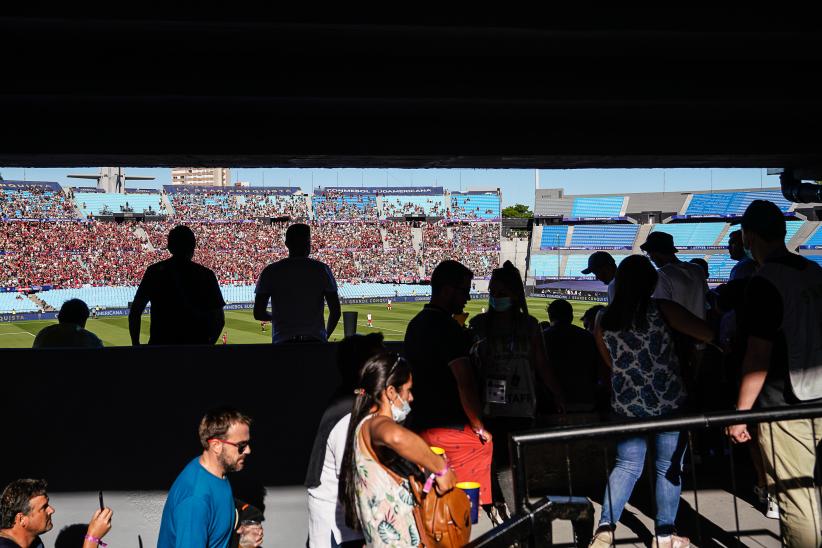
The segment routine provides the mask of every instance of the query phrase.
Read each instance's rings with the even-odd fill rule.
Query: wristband
[[[105,548],[107,547],[107,543],[104,543],[101,538],[97,538],[87,534],[84,538],[87,540],[94,542],[98,544],[98,546]]]
[[[423,493],[428,494],[432,488],[434,482],[435,474],[431,473],[427,478],[423,488]]]

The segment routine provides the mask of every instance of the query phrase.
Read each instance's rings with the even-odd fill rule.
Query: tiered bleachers
[[[577,197],[574,201],[572,208],[571,217],[576,218],[597,218],[601,217],[608,218],[619,217],[624,200],[624,196],[607,196],[605,197]]]
[[[382,209],[381,217],[385,218],[408,215],[441,217],[445,216],[446,208],[444,196],[410,196],[406,195],[398,196],[388,194],[381,197]]]
[[[343,283],[338,286],[340,298],[386,298],[420,296],[431,296],[431,286],[423,285],[393,284],[361,283],[355,284]]]
[[[785,243],[789,242],[790,240],[800,229],[803,226],[804,222],[800,221],[787,221],[786,224],[786,232]],[[719,245],[723,247],[727,247],[729,241],[730,233],[740,228],[737,226],[732,226],[727,232],[721,241]]]
[[[726,279],[728,278],[733,267],[737,264],[736,260],[731,259],[729,255],[723,254],[714,254],[708,257],[709,273],[709,277],[712,279]]]
[[[546,249],[560,247],[564,247],[566,243],[568,229],[568,225],[547,225],[542,227],[542,233],[540,243],[540,249]]]
[[[654,225],[653,231],[668,233],[673,237],[674,243],[677,247],[686,249],[690,247],[708,247],[722,244],[715,243],[720,234],[725,227],[726,223],[717,222],[715,223],[691,223],[669,224],[660,224]]]
[[[803,245],[809,247],[822,246],[822,226],[820,226]]]
[[[133,301],[136,293],[136,286],[119,286],[117,287],[87,287],[67,289],[56,289],[37,293],[38,297],[56,310],[59,310],[65,301],[75,298],[83,300],[90,308],[98,306],[102,308],[126,308],[129,302]]]
[[[223,297],[227,304],[238,303],[253,303],[255,299],[254,293],[255,285],[222,285],[221,290]]]
[[[805,257],[810,260],[822,266],[822,255],[806,255]]]
[[[26,296],[15,293],[0,293],[0,313],[9,313],[13,311],[17,313],[32,312],[38,312],[39,310],[37,306],[28,298]]]
[[[618,224],[598,225],[575,225],[570,246],[575,247],[618,248],[632,248],[639,226],[631,224],[622,225]]]
[[[451,193],[451,201],[449,214],[451,218],[460,219],[499,219],[501,215],[500,195],[495,192],[470,192],[465,194],[457,193]]]
[[[583,277],[593,279],[595,278],[593,274],[588,275],[582,274],[582,270],[586,269],[588,264],[588,255],[574,254],[576,255],[569,255],[563,276],[568,277]],[[619,255],[613,255],[615,261],[617,265],[628,255],[621,254]]]
[[[0,181],[0,218],[11,219],[69,219],[76,218],[77,214],[73,203],[62,191],[61,187],[56,183],[36,182]]]
[[[554,277],[558,276],[559,268],[559,258],[557,254],[540,254],[531,256],[530,265],[531,275],[538,277]]]
[[[75,192],[74,197],[77,207],[83,216],[92,215],[96,216],[114,213],[118,213],[129,210],[135,213],[142,213],[149,210],[159,214],[163,206],[160,194],[127,194],[105,193]]]
[[[768,200],[776,204],[783,211],[787,211],[792,204],[777,190],[737,192],[721,192],[701,194],[694,194],[685,214],[691,216],[714,215],[724,215],[741,216],[752,201],[759,199]]]
[[[312,205],[315,219],[320,220],[377,220],[379,216],[375,194],[358,194],[354,195],[336,192],[330,189],[325,191],[316,193],[312,198]]]

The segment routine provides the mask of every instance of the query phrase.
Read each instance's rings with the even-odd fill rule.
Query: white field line
[[[33,337],[35,337],[35,335],[27,331],[20,331],[18,332],[4,333],[0,333],[0,336],[7,335],[12,335],[27,334]]]

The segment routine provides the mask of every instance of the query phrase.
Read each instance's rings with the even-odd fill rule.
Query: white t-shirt
[[[348,528],[345,524],[345,515],[343,506],[337,500],[338,493],[339,479],[351,415],[350,413],[340,419],[330,432],[327,440],[325,454],[319,486],[308,489],[309,523],[309,544],[311,548],[330,547],[330,537],[332,533],[337,544],[351,540],[362,538],[361,534]]]
[[[337,293],[337,284],[329,267],[323,263],[307,257],[290,257],[271,264],[263,270],[257,282],[255,293],[269,294],[271,298],[272,320],[272,343],[278,343],[287,341],[297,336],[311,336],[323,341],[328,340],[324,322],[324,295]]]
[[[702,319],[706,319],[706,295],[708,291],[707,282],[702,268],[695,264],[678,261],[664,266],[658,270],[659,280],[652,298],[669,300],[678,303],[687,309],[693,314]]]
[[[367,315],[367,320],[370,321],[372,320],[372,316],[369,312]]]

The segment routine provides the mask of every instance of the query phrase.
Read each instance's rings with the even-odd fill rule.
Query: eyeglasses
[[[217,441],[231,445],[237,448],[238,454],[243,454],[246,448],[250,447],[250,441],[235,443],[227,440],[216,438],[208,438],[207,442],[213,441]]]

